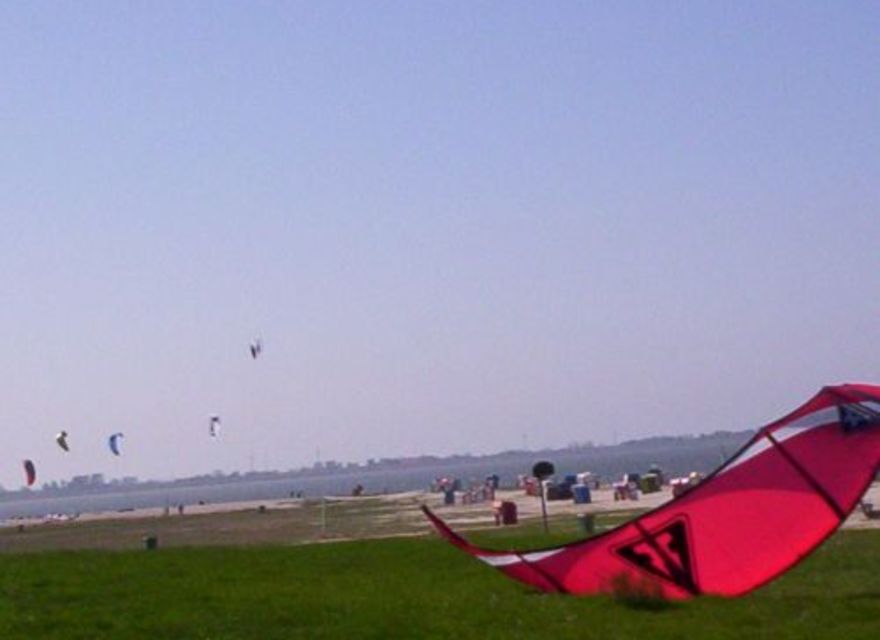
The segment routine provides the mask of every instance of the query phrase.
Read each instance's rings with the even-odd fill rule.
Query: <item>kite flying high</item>
[[[60,448],[66,452],[70,452],[68,441],[67,443],[68,434],[64,429],[56,435],[55,439]]]
[[[30,487],[35,483],[36,479],[36,471],[34,463],[28,459],[23,461],[23,466],[25,473],[27,486]]]
[[[221,420],[219,416],[214,415],[209,418],[209,433],[212,438],[218,437],[220,432],[221,426]]]
[[[121,446],[121,441],[124,437],[124,433],[118,432],[110,436],[108,440],[108,445],[112,453],[117,456],[121,455],[120,444]]]
[[[531,551],[494,551],[476,547],[457,534],[426,507],[422,509],[441,535],[454,545],[514,579],[544,591],[582,595],[617,592],[633,587],[671,599],[683,599],[702,594],[740,596],[774,579],[804,558],[836,531],[870,485],[880,465],[880,386],[846,384],[826,387],[797,410],[759,430],[747,444],[702,483],[663,506],[603,534],[563,546]]]

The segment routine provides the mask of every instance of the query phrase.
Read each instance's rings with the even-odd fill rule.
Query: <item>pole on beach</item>
[[[549,529],[546,506],[546,479],[552,476],[555,472],[555,467],[550,461],[539,461],[533,466],[532,473],[534,477],[538,480],[540,495],[544,530],[545,534],[549,532]]]
[[[543,526],[545,534],[549,533],[549,529],[546,506],[546,500],[545,496],[546,492],[546,487],[545,480],[542,479],[539,481],[540,485],[541,502],[542,514]]]
[[[326,537],[326,498],[322,496],[321,509],[321,537]]]

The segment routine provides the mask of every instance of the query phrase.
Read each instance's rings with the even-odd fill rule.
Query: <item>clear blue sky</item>
[[[6,364],[0,370],[0,485],[22,485],[21,458],[33,458],[42,481],[95,472],[169,478],[220,469],[289,468],[323,459],[353,460],[422,453],[484,452],[538,446],[753,427],[775,417],[827,382],[880,380],[880,5],[874,2],[546,3],[506,2],[168,2],[7,2],[0,7],[0,341]],[[111,460],[104,439],[117,429],[126,433],[125,456]],[[257,333],[265,338],[265,357],[251,363],[246,344]],[[223,415],[224,437],[208,441],[208,415]],[[71,433],[72,452],[64,456],[52,439],[62,427]]]

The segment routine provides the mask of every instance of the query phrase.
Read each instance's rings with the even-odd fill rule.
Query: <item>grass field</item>
[[[144,536],[158,536],[163,547],[194,546],[230,546],[304,543],[370,537],[384,537],[394,534],[421,534],[428,530],[427,522],[418,508],[422,501],[414,497],[408,497],[389,502],[374,497],[323,505],[321,500],[302,501],[294,508],[270,509],[260,512],[256,508],[200,514],[189,513],[184,517],[115,518],[28,525],[20,532],[17,527],[0,528],[0,552],[97,549],[104,550],[134,550],[142,548]]]
[[[210,547],[161,549],[157,551],[72,551],[0,554],[0,638],[248,638],[602,638],[874,638],[880,630],[880,532],[847,530],[834,537],[807,561],[775,583],[736,601],[705,598],[686,603],[646,607],[604,598],[577,598],[533,593],[433,537],[406,538],[292,546]],[[572,538],[575,529],[556,526],[550,541],[532,524],[512,530],[474,532],[474,539],[485,545],[529,544],[537,546]]]
[[[21,531],[16,526],[0,527],[0,552],[21,552],[94,549],[101,550],[136,550],[143,547],[143,539],[148,536],[158,536],[163,547],[241,546],[283,544],[295,544],[405,535],[423,535],[430,531],[430,526],[420,509],[423,499],[419,496],[408,496],[389,502],[381,499],[367,498],[324,505],[319,500],[303,502],[294,508],[258,510],[251,509],[203,514],[189,514],[184,517],[115,518],[26,525]],[[550,515],[554,532],[577,538],[582,536],[576,527],[576,518],[570,514]],[[641,511],[630,509],[596,514],[599,528],[608,528],[632,517]],[[484,520],[491,521],[489,506],[481,505],[474,508],[473,514],[485,516]],[[510,530],[515,537],[534,530],[534,525],[526,524]],[[466,531],[475,526],[485,528],[484,524],[456,523],[456,529]],[[449,513],[441,509],[445,517]]]

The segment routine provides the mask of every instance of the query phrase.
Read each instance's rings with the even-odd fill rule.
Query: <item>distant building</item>
[[[103,474],[99,473],[95,474],[74,476],[67,485],[68,487],[75,488],[103,486],[105,482]]]

